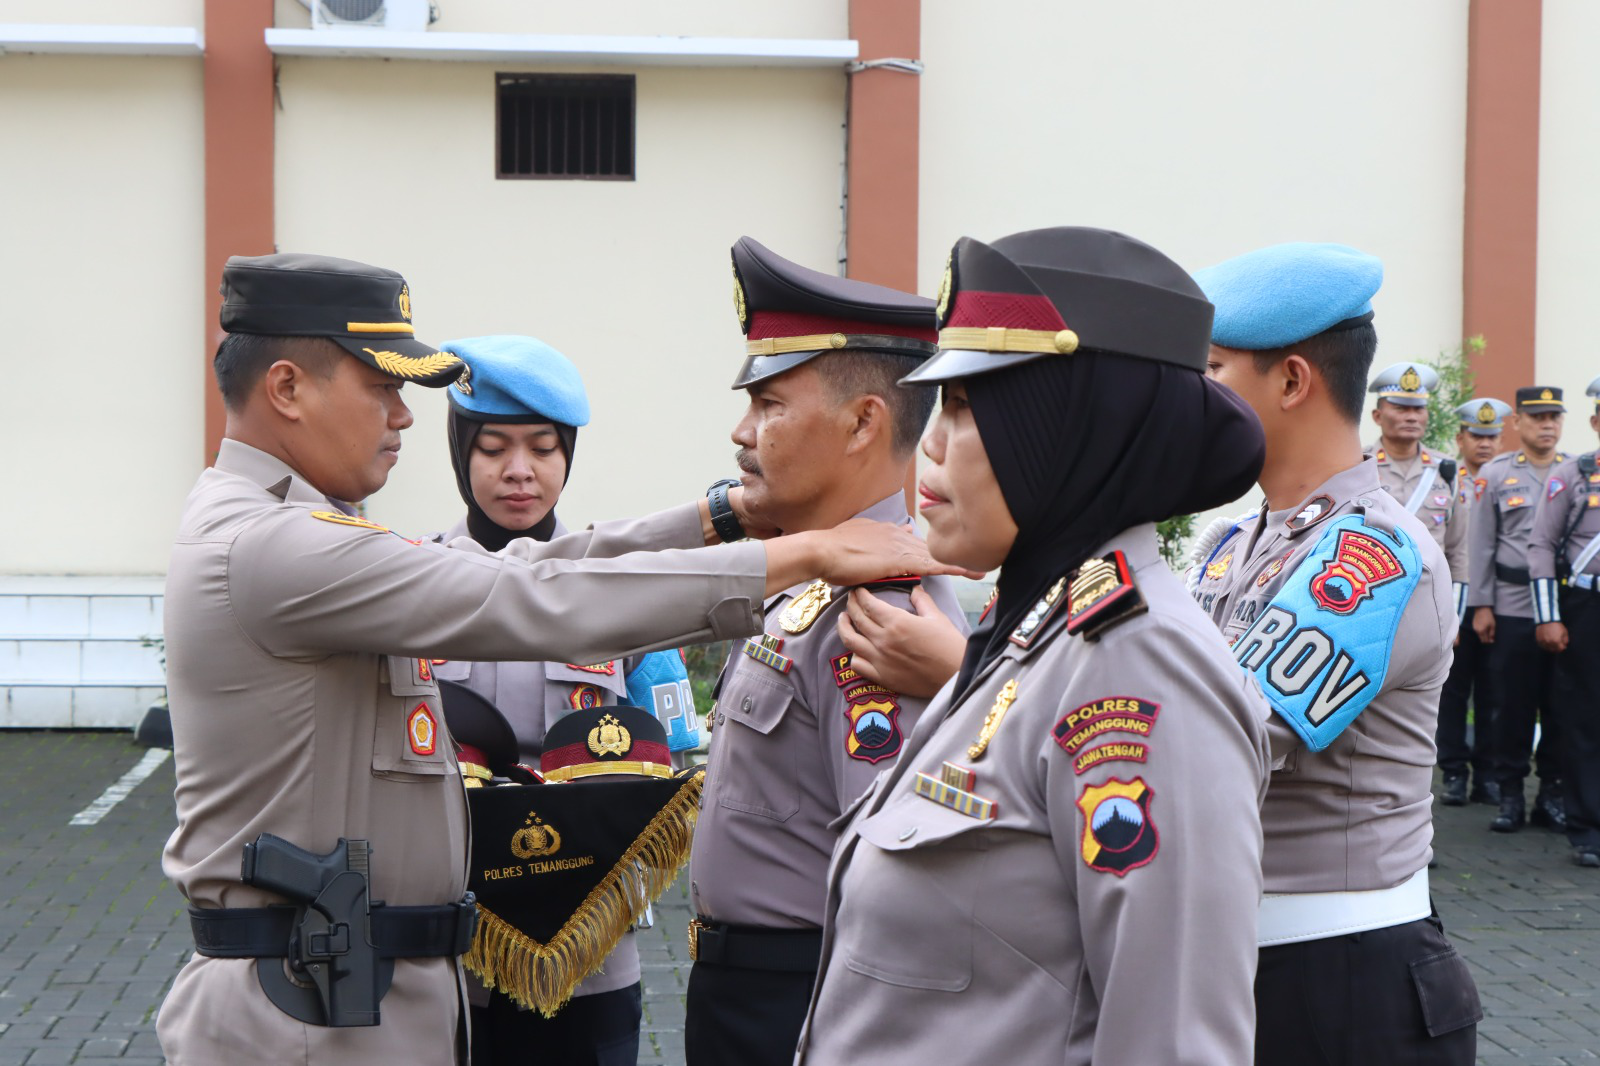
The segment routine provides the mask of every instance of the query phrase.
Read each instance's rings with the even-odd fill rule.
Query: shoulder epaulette
[[[1578,457],[1578,470],[1586,476],[1593,475],[1597,469],[1597,462],[1596,453],[1590,452],[1582,455]]]
[[[1124,554],[1119,550],[1106,556],[1089,560],[1069,578],[1066,596],[1068,611],[1066,629],[1069,634],[1082,636],[1085,640],[1094,641],[1108,629],[1115,625],[1144,613],[1148,609],[1138,589]]]
[[[861,583],[857,587],[870,591],[878,591],[898,589],[908,592],[912,589],[920,585],[921,579],[918,575],[905,575],[907,576],[887,577]]]

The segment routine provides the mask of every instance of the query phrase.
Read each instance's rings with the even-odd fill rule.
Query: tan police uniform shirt
[[[1528,583],[1521,575],[1502,575],[1505,570],[1526,571],[1535,511],[1552,469],[1568,458],[1558,451],[1550,465],[1536,466],[1522,450],[1498,454],[1482,467],[1479,475],[1486,483],[1479,505],[1473,508],[1470,526],[1470,575],[1467,601],[1469,609],[1488,605],[1496,615],[1521,618],[1533,618],[1532,599]]]
[[[1600,469],[1586,476],[1579,470],[1579,456],[1554,465],[1536,509],[1527,552],[1528,568],[1533,579],[1556,578],[1557,553],[1561,551],[1569,568],[1600,533]],[[1573,570],[1571,577],[1581,574],[1600,575],[1600,552],[1596,552],[1580,570]]]
[[[1421,445],[1416,456],[1404,461],[1395,459],[1379,444],[1366,451],[1375,458],[1381,486],[1404,507],[1412,501],[1425,480],[1429,483],[1413,512],[1444,551],[1452,581],[1465,584],[1469,577],[1468,554],[1469,507],[1472,493],[1461,485],[1467,480],[1460,466],[1454,481],[1445,481],[1439,468],[1440,457]]]
[[[1036,630],[1027,648],[1010,643],[957,700],[951,683],[933,700],[896,766],[877,780],[842,835],[830,870],[822,966],[796,1061],[811,1066],[860,1063],[1169,1064],[1240,1066],[1252,1060],[1261,834],[1258,814],[1269,767],[1264,698],[1157,553],[1154,527],[1146,523],[1110,539],[1095,555],[1123,552],[1148,611],[1113,624],[1093,640],[1066,633],[1072,598]],[[995,818],[974,817],[916,791],[919,772],[939,781],[947,762],[976,775],[966,791],[995,804]],[[981,755],[970,748],[988,734]]]
[[[1457,628],[1447,565],[1441,549],[1412,514],[1380,487],[1375,462],[1369,458],[1329,479],[1295,507],[1260,515],[1227,534],[1206,564],[1195,597],[1232,647],[1287,582],[1314,580],[1301,566],[1318,545],[1330,521],[1359,512],[1378,529],[1404,531],[1417,545],[1423,572],[1400,618],[1381,688],[1349,726],[1322,752],[1312,752],[1276,713],[1268,724],[1275,764],[1263,811],[1265,892],[1276,894],[1393,888],[1427,866],[1432,856],[1431,790],[1438,698],[1452,661],[1451,649]]]
[[[480,694],[505,716],[517,739],[520,763],[538,770],[546,731],[563,715],[577,709],[598,706],[613,706],[627,699],[626,675],[634,660],[615,659],[593,664],[535,661],[481,661],[449,660],[433,664],[434,677],[458,682]],[[641,980],[640,961],[634,932],[630,929],[604,961],[599,971],[582,981],[573,993],[574,998],[623,989]],[[478,978],[468,974],[472,1003],[483,1006],[489,994]],[[471,537],[464,519],[438,540],[445,542]],[[568,535],[569,530],[557,519],[551,539]]]
[[[848,589],[827,586],[828,605],[813,614],[800,632],[789,632],[782,624],[786,611],[808,594],[809,585],[797,585],[765,601],[765,628],[774,658],[747,655],[748,642],[734,648],[718,684],[708,769],[691,858],[691,895],[699,915],[731,924],[781,928],[815,928],[821,926],[828,860],[839,832],[833,823],[880,771],[891,765],[926,703],[868,683],[850,668],[836,625],[846,607]],[[929,577],[921,584],[952,623],[966,633],[967,625],[949,578]],[[898,492],[855,516],[910,525],[903,494]],[[887,589],[874,593],[890,605],[909,610],[909,591]]]
[[[406,539],[339,514],[320,493],[277,458],[226,439],[214,467],[203,472],[186,505],[170,564],[164,608],[176,760],[178,825],[165,850],[162,868],[194,906],[256,907],[285,901],[240,882],[242,847],[265,831],[321,854],[343,837],[371,841],[371,897],[395,905],[438,904],[459,899],[466,885],[466,806],[452,746],[444,731],[435,682],[422,673],[425,658],[551,658],[598,661],[649,648],[738,636],[758,629],[766,559],[760,544],[623,556],[642,547],[702,544],[698,511],[693,505],[632,522],[611,523],[546,544],[522,540],[496,557],[465,541],[449,547]],[[195,957],[180,972],[157,1021],[162,1048],[173,1065],[271,1063],[381,1064],[454,1062],[460,987],[455,959],[398,960],[379,1027],[333,1029],[302,1024],[272,1006],[258,986],[254,960]],[[623,587],[640,610],[601,616],[589,608]]]

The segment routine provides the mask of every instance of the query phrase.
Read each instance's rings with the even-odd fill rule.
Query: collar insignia
[[[1310,527],[1330,515],[1333,511],[1334,501],[1328,495],[1319,495],[1308,502],[1306,506],[1285,522],[1286,527],[1291,530],[1298,530]]]

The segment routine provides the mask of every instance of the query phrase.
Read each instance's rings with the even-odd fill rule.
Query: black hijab
[[[500,551],[514,539],[528,537],[543,542],[551,539],[557,524],[554,506],[538,523],[526,530],[511,530],[494,523],[476,501],[471,488],[470,461],[473,445],[485,423],[464,416],[453,403],[449,410],[447,427],[452,465],[460,493],[467,506],[467,529],[472,538],[489,551]],[[574,426],[554,421],[541,414],[531,412],[524,416],[495,415],[491,421],[504,424],[526,424],[549,423],[555,428],[566,463],[563,478],[563,487],[570,475],[577,431]]]
[[[972,632],[955,689],[958,694],[1004,648],[1009,634],[1056,579],[1081,565],[1096,548],[1127,528],[1225,504],[1243,495],[1257,479],[1266,453],[1262,429],[1252,410],[1232,392],[1188,368],[1104,352],[1081,350],[1067,358],[1045,358],[964,379],[974,419],[1003,496],[1020,533],[999,570],[996,602],[987,621]]]

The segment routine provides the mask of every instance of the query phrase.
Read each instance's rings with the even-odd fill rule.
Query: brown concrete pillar
[[[206,399],[204,461],[208,466],[215,457],[224,427],[224,412],[209,367],[222,333],[219,326],[221,270],[228,256],[236,254],[268,254],[274,249],[274,60],[264,41],[265,30],[273,25],[273,0],[205,0],[204,114],[205,204],[205,276],[198,281],[206,288],[204,348],[200,371],[204,374]]]
[[[1483,335],[1486,342],[1485,354],[1474,362],[1478,392],[1513,402],[1516,387],[1534,384],[1542,0],[1471,0],[1468,34],[1467,113],[1463,279],[1463,336]]]

